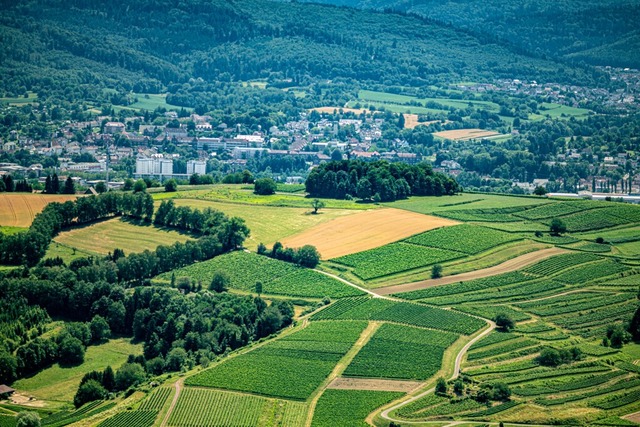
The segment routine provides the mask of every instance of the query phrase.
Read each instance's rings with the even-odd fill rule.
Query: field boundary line
[[[498,265],[479,270],[462,273],[437,279],[431,279],[392,286],[375,288],[373,292],[380,296],[426,289],[432,287],[484,278],[506,273],[513,272],[552,256],[572,252],[565,249],[553,247],[524,254],[515,258],[510,259]]]
[[[330,273],[318,269],[314,269],[312,270],[327,276],[335,279],[347,285],[355,288],[370,295],[375,298],[380,298],[381,296],[373,291],[357,285],[348,281],[348,280],[342,278],[334,274]]]
[[[362,332],[358,339],[347,353],[338,362],[330,374],[319,387],[316,393],[309,403],[309,407],[307,411],[307,419],[305,423],[305,427],[311,427],[312,422],[316,406],[319,399],[327,388],[333,381],[336,378],[340,376],[360,351],[370,340],[375,333],[380,327],[382,323],[375,321],[370,321],[367,326]]]

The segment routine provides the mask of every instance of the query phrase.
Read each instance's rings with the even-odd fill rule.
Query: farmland
[[[344,372],[344,376],[354,376],[420,380],[428,379],[440,370],[444,350],[452,344],[459,336],[453,334],[390,324],[384,324],[356,356]],[[425,347],[424,343],[429,343],[429,347]],[[387,356],[381,359],[381,353]],[[393,363],[389,363],[389,359],[393,360]]]
[[[368,424],[364,422],[365,418],[378,407],[396,398],[400,397],[403,393],[391,392],[352,390],[335,390],[329,389],[324,392],[320,398],[317,405],[312,423],[312,427],[333,427],[339,425],[347,425],[355,427],[366,427]]]
[[[332,260],[333,262],[354,268],[354,274],[364,280],[371,279],[418,268],[424,267],[462,257],[464,254],[456,252],[433,248],[426,248],[415,245],[404,243],[394,243],[379,248],[340,257]]]
[[[62,203],[69,200],[75,200],[77,196],[69,195],[29,194],[25,193],[0,193],[0,226],[23,227],[29,227],[35,215],[43,210],[46,205],[52,202],[58,202]]]
[[[301,425],[306,415],[306,406],[302,403],[269,399],[256,396],[213,390],[187,388],[181,395],[174,411],[168,421],[168,425],[173,427],[202,426],[269,426],[296,427]],[[193,408],[199,408],[195,412]]]
[[[431,247],[450,250],[459,251],[469,254],[476,254],[491,248],[514,240],[518,240],[519,236],[484,227],[464,224],[453,227],[442,228],[421,234],[413,237],[406,240],[405,242]]]
[[[124,250],[126,254],[149,250],[153,250],[160,245],[171,245],[176,242],[184,242],[193,238],[186,234],[175,230],[159,228],[152,225],[140,225],[132,223],[120,218],[116,218],[62,232],[53,241],[83,252],[105,255],[117,248]]]
[[[311,394],[330,373],[334,367],[353,345],[365,327],[365,322],[320,322],[311,324],[303,330],[287,336],[239,356],[231,358],[214,367],[187,379],[185,383],[192,386],[203,386],[250,392],[267,396],[303,400],[307,399]]]
[[[307,315],[296,308],[297,321],[282,333],[211,358],[210,367],[187,370],[174,408],[169,408],[175,388],[164,384],[125,409],[120,406],[97,405],[80,414],[68,411],[68,419],[102,413],[94,424],[115,427],[123,425],[160,425],[166,413],[168,427],[219,426],[322,426],[345,422],[362,426],[368,416],[379,426],[388,425],[373,413],[388,402],[422,393],[433,386],[437,376],[451,374],[453,361],[466,344],[486,329],[487,321],[506,313],[517,325],[509,332],[490,332],[461,355],[461,371],[467,379],[463,393],[454,395],[451,381],[447,397],[429,394],[390,412],[391,419],[434,420],[444,417],[464,421],[548,423],[550,419],[590,422],[639,410],[636,361],[640,356],[633,343],[619,349],[601,345],[609,324],[624,324],[637,308],[637,261],[617,248],[636,243],[637,215],[626,206],[578,201],[552,201],[538,198],[467,194],[446,198],[413,198],[370,210],[334,208],[310,216],[308,207],[275,207],[248,196],[242,201],[217,201],[201,195],[240,194],[246,191],[233,186],[180,192],[175,204],[214,208],[245,218],[256,235],[246,246],[251,250],[259,242],[281,241],[292,247],[310,243],[329,251],[315,271],[247,251],[236,251],[156,276],[151,283],[163,286],[186,278],[207,288],[216,272],[226,273],[230,292],[255,295],[258,281],[267,300],[313,298],[316,310]],[[61,233],[49,250],[69,258],[86,253],[104,253],[118,247],[130,253],[161,242],[168,244],[175,232],[113,219]],[[16,384],[29,394],[54,402],[62,389],[63,401],[70,402],[81,375],[92,366],[93,345],[88,351],[85,366],[61,370],[55,366]],[[511,400],[486,404],[474,399],[477,389],[493,383],[506,383],[512,391]],[[544,350],[568,351],[579,348],[581,357],[554,367],[543,366],[536,360]],[[575,230],[559,236],[548,235],[548,222],[558,216]],[[320,271],[330,272],[380,294],[375,298]],[[110,362],[115,369],[129,353],[140,354],[140,346],[131,347]],[[427,280],[435,263],[442,264],[445,278]],[[600,229],[600,219],[608,217],[610,227]],[[617,241],[596,244],[601,235]],[[73,379],[58,382],[66,373],[73,373]],[[326,296],[332,301],[326,306],[319,301]],[[301,198],[295,193],[279,196]]]
[[[172,275],[177,278],[184,277],[203,283],[203,286],[208,286],[216,272],[225,272],[229,277],[229,288],[247,292],[254,292],[256,282],[262,282],[264,294],[272,294],[305,297],[312,297],[321,298],[325,296],[336,298],[363,294],[362,292],[323,274],[264,256],[248,253],[241,251],[231,253],[160,275],[155,280],[166,283],[170,282]]]
[[[437,132],[433,135],[440,138],[447,139],[457,141],[462,141],[472,139],[479,139],[501,137],[502,135],[498,132],[472,128],[470,129],[464,129],[445,131]]]
[[[377,209],[338,218],[311,228],[299,234],[287,238],[282,241],[285,246],[297,247],[312,243],[317,248],[324,259],[336,258],[356,252],[372,249],[435,228],[457,224],[455,222],[440,218],[422,215],[398,209]]]
[[[306,232],[325,223],[343,219],[348,222],[347,218],[360,211],[349,209],[322,209],[318,215],[310,214],[310,203],[306,207],[290,208],[254,205],[248,210],[246,205],[234,203],[226,203],[197,199],[179,198],[174,200],[175,206],[188,206],[199,209],[211,208],[216,209],[230,216],[236,216],[244,219],[251,232],[245,244],[250,250],[255,250],[257,246],[261,242],[269,246],[276,242],[298,234]],[[309,242],[305,242],[301,246]]]

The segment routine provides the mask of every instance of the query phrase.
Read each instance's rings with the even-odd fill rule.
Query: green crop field
[[[465,224],[456,226],[445,227],[429,231],[407,239],[406,242],[419,245],[455,251],[459,251],[468,254],[477,254],[493,247],[516,240],[521,240],[520,236],[480,226]]]
[[[363,420],[377,408],[403,395],[402,393],[394,392],[355,390],[339,390],[329,389],[324,391],[317,404],[312,423],[312,427],[333,427],[337,426],[364,427],[370,425]]]
[[[365,346],[359,352],[344,372],[345,376],[423,380],[432,377],[441,367],[444,350],[456,340],[459,336],[449,333],[419,329],[411,327],[388,324],[383,324]]]
[[[93,253],[105,255],[116,248],[123,249],[126,254],[141,252],[145,250],[152,250],[161,245],[171,245],[176,242],[184,242],[194,238],[189,235],[175,230],[160,228],[150,225],[138,225],[120,218],[116,218],[62,232],[56,237],[55,241],[68,247],[75,248],[82,252]]]
[[[411,96],[366,90],[361,90],[358,95],[358,99],[365,101],[372,101],[391,104],[396,104],[407,105],[413,107],[416,103],[424,105],[427,103],[435,103],[445,107],[451,107],[459,109],[465,109],[471,106],[497,112],[499,109],[499,105],[488,101],[469,100],[465,99],[439,98],[420,98]]]
[[[465,256],[463,253],[433,248],[426,248],[418,245],[414,245],[400,242],[387,245],[377,248],[333,259],[331,261],[351,267],[353,267],[354,274],[364,280],[372,279],[410,270],[429,266],[438,263],[451,260]]]
[[[90,402],[84,405],[80,408],[74,411],[61,411],[42,419],[42,425],[49,427],[60,427],[77,422],[83,419],[88,418],[112,408],[117,405],[113,402],[106,403],[99,401]]]
[[[268,396],[303,400],[308,398],[311,394],[330,373],[338,361],[342,358],[355,342],[365,327],[365,322],[316,322],[309,325],[303,330],[272,342],[239,356],[231,358],[216,366],[186,379],[185,384],[193,386],[215,387],[232,390],[245,391]]]
[[[306,416],[306,404],[297,402],[269,399],[257,396],[215,390],[195,389],[187,387],[181,394],[176,406],[169,419],[168,425],[172,427],[180,427],[201,426],[205,427],[224,426],[237,426],[256,427],[269,426],[296,427],[302,425]]]
[[[142,427],[151,427],[154,423],[158,413],[157,411],[129,411],[125,412],[121,412],[104,421],[97,426],[102,427],[127,427],[131,426]]]
[[[73,367],[61,367],[57,364],[40,372],[33,376],[19,380],[14,383],[14,388],[18,389],[44,400],[71,402],[76,392],[81,379],[87,373],[94,370],[103,370],[109,365],[115,370],[125,363],[129,354],[142,354],[142,346],[138,344],[131,344],[126,338],[112,340],[107,343],[95,346],[89,346],[85,354],[84,364]]]
[[[238,251],[216,257],[210,260],[190,265],[186,267],[162,274],[155,279],[159,281],[169,282],[174,274],[176,278],[185,277],[202,282],[205,287],[210,283],[215,273],[223,271],[228,274],[231,288],[249,292],[255,292],[255,284],[260,281],[263,285],[263,293],[303,297],[314,297],[321,298],[327,296],[334,298],[361,295],[363,292],[325,275],[296,265],[264,256],[242,251]]]
[[[540,276],[550,276],[574,266],[595,261],[602,259],[594,255],[582,253],[571,253],[569,254],[563,254],[555,256],[539,262],[523,270],[524,272]]]
[[[162,410],[162,409],[170,395],[171,395],[172,389],[168,387],[160,387],[150,394],[150,396],[140,405],[139,410],[144,411],[158,411]]]
[[[317,215],[311,215],[310,200],[306,207],[296,208],[287,208],[270,206],[254,205],[248,210],[246,205],[235,203],[226,203],[197,199],[174,199],[175,206],[189,206],[194,208],[203,209],[209,207],[219,210],[229,216],[236,216],[244,219],[251,232],[250,236],[245,242],[245,246],[254,251],[259,243],[263,243],[269,246],[278,241],[306,230],[316,225],[327,222],[340,217],[356,213],[354,209],[321,209]]]
[[[539,220],[549,218],[553,218],[565,215],[567,215],[583,211],[587,208],[584,204],[577,202],[574,203],[570,202],[555,202],[514,213],[515,216],[521,217],[530,220]]]
[[[534,277],[521,273],[517,272],[506,273],[499,275],[468,281],[455,283],[443,286],[432,287],[420,290],[403,293],[396,295],[399,297],[410,300],[428,300],[432,298],[460,294],[477,291],[494,287],[505,286],[532,280]]]
[[[485,322],[463,314],[418,304],[363,297],[339,300],[311,317],[315,320],[373,320],[393,322],[469,335],[483,327]]]
[[[530,207],[549,203],[549,199],[534,197],[519,197],[491,194],[465,193],[445,198],[431,197],[412,197],[408,199],[383,204],[386,206],[398,208],[426,214],[441,214],[449,211],[470,209],[487,211],[495,209]],[[518,220],[516,217],[511,220]]]
[[[614,260],[609,259],[580,266],[564,272],[559,275],[554,277],[555,280],[570,284],[581,284],[596,280],[603,277],[611,276],[628,271],[629,267],[622,264]]]

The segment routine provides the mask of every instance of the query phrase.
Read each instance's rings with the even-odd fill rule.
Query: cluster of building
[[[594,102],[604,106],[623,109],[640,107],[640,70],[626,68],[600,67],[604,71],[608,73],[612,82],[623,82],[617,87],[609,89],[598,87],[589,87],[555,83],[539,83],[535,81],[524,81],[517,79],[505,79],[499,80],[494,83],[483,83],[459,85],[455,89],[479,93],[493,91],[521,94],[538,97],[542,97],[548,101],[574,107],[579,107],[585,103]]]

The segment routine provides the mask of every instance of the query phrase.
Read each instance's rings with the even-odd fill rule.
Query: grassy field
[[[31,92],[27,92],[27,97],[22,96],[18,97],[6,97],[0,98],[0,103],[5,103],[14,106],[20,106],[33,103],[37,101],[38,97],[36,93]]]
[[[42,211],[47,204],[53,202],[64,202],[70,200],[75,200],[77,196],[69,195],[55,195],[28,193],[6,193],[0,193],[0,226],[21,227],[29,227],[36,214]]]
[[[62,368],[57,364],[40,372],[34,376],[16,381],[12,386],[17,390],[34,396],[39,399],[45,400],[71,402],[76,392],[81,379],[86,373],[95,370],[103,370],[109,365],[115,370],[125,362],[129,354],[139,355],[142,351],[142,346],[132,344],[126,339],[116,339],[101,345],[88,347],[85,356],[85,361],[81,366],[66,368]]]
[[[173,193],[153,193],[154,200],[161,200],[169,198],[174,199],[194,199],[250,205],[304,208],[311,212],[311,207],[312,199],[308,198],[303,194],[284,194],[278,193],[266,196],[254,194],[252,190],[243,188],[247,186],[239,184],[237,185],[226,184],[224,185],[218,185],[200,190],[184,191],[180,191]],[[354,209],[358,210],[379,208],[379,206],[369,203],[359,203],[355,201],[328,199],[323,199],[327,209]]]
[[[435,228],[458,224],[453,221],[435,217],[423,215],[397,209],[376,209],[338,218],[321,224],[283,240],[285,246],[298,247],[308,244],[315,245],[324,259],[334,258],[353,253],[375,248]]]
[[[50,244],[45,256],[45,258],[54,258],[58,257],[62,259],[67,264],[74,259],[94,255],[94,253],[67,246],[62,244],[55,241],[52,241]]]
[[[416,102],[424,106],[427,102],[433,102],[441,105],[445,107],[451,107],[459,109],[465,109],[471,106],[497,112],[499,109],[499,105],[487,101],[471,100],[447,98],[421,98],[410,96],[389,93],[366,90],[361,90],[358,95],[359,100],[370,101],[393,104],[400,104],[404,105]]]
[[[182,107],[180,107],[168,104],[166,101],[166,94],[151,94],[135,93],[131,95],[139,100],[128,106],[131,108],[142,110],[152,111],[158,108],[164,108],[168,110],[177,110]]]
[[[137,225],[120,218],[115,218],[86,226],[73,229],[59,234],[54,241],[69,247],[85,252],[104,254],[111,252],[116,248],[123,249],[126,254],[155,249],[158,245],[170,245],[176,242],[184,242],[194,237],[173,230],[158,228],[152,225]]]
[[[344,209],[323,209],[316,215],[310,214],[310,209],[302,208],[283,208],[259,205],[254,205],[249,208],[245,205],[232,203],[224,203],[198,199],[175,199],[174,203],[178,206],[189,206],[194,208],[203,209],[209,207],[220,210],[229,216],[236,216],[244,219],[252,234],[245,242],[245,246],[254,251],[260,242],[269,246],[288,237],[339,218],[347,219],[359,211]]]

